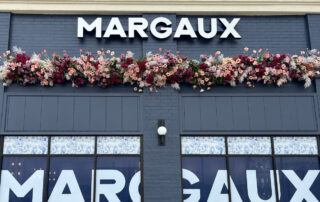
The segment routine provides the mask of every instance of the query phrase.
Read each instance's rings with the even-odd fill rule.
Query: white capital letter
[[[117,193],[121,192],[125,186],[125,178],[123,174],[120,171],[116,170],[97,170],[96,177],[96,202],[100,202],[100,195],[103,194],[106,198],[108,201],[117,202],[121,202],[117,195]],[[116,183],[108,184],[101,184],[101,180],[114,180],[115,182]]]
[[[309,202],[318,202],[317,198],[316,198],[310,190],[310,188],[317,177],[319,173],[319,170],[309,170],[303,180],[300,179],[293,170],[282,170],[282,171],[284,174],[295,187],[297,189],[295,193],[291,199],[290,202],[300,202],[304,199]]]
[[[190,194],[190,197],[184,200],[184,202],[198,202],[200,199],[200,189],[183,189],[183,194]],[[197,176],[191,171],[187,169],[182,169],[182,173],[183,179],[185,179],[192,185],[199,182],[199,180]]]
[[[191,24],[188,18],[181,18],[181,19],[178,25],[176,32],[174,36],[174,38],[180,38],[181,35],[188,35],[192,38],[197,38],[197,37]],[[186,28],[186,29],[183,28],[187,27]]]
[[[10,189],[17,197],[21,198],[23,197],[32,190],[32,201],[35,202],[42,202],[43,198],[43,187],[44,171],[42,170],[38,170],[33,173],[22,185],[12,176],[8,170],[3,170],[1,176],[0,197],[0,201],[3,202],[9,202],[9,197]]]
[[[222,194],[221,192],[223,188],[223,186],[226,186],[229,190],[228,186],[227,177],[227,171],[225,170],[218,170],[216,177],[214,181],[208,198],[208,202],[218,202],[216,201],[223,202],[227,202],[229,201],[228,194]],[[242,202],[242,200],[237,190],[233,181],[230,176],[231,193],[232,201],[241,202]]]
[[[57,181],[49,198],[48,202],[68,202],[72,201],[83,202],[85,201],[82,194],[78,183],[73,170],[62,170],[62,171]],[[70,190],[70,194],[63,194],[63,192],[66,186],[68,186]]]
[[[163,17],[156,17],[151,23],[150,28],[152,35],[156,37],[156,38],[163,39],[169,37],[172,33],[172,28],[170,27],[161,27],[160,30],[165,32],[162,33],[158,32],[156,28],[156,27],[159,23],[163,23],[167,25],[168,26],[169,26],[173,23],[167,18]]]
[[[200,35],[204,38],[208,39],[212,38],[216,35],[217,31],[217,19],[215,18],[211,18],[211,32],[207,33],[204,30],[204,19],[202,18],[198,18],[198,30]]]
[[[78,20],[78,30],[77,35],[79,38],[83,38],[83,33],[84,29],[85,29],[90,32],[91,31],[94,29],[96,29],[96,36],[97,38],[101,38],[102,23],[102,19],[100,18],[96,18],[90,25],[81,17],[79,17]]]
[[[139,35],[143,38],[148,38],[148,37],[144,30],[148,27],[148,21],[144,18],[128,18],[129,37],[130,38],[134,38],[135,36],[135,31],[137,31]]]
[[[135,202],[139,202],[141,201],[141,197],[139,191],[139,185],[141,181],[141,176],[140,171],[136,173],[135,174],[132,178],[129,184],[129,193],[132,201]]]
[[[234,38],[241,38],[241,37],[237,31],[236,32],[235,27],[240,20],[240,18],[234,18],[231,22],[230,24],[227,20],[228,19],[223,18],[219,18],[219,19],[223,24],[226,28],[226,29],[223,33],[220,38],[226,38],[230,35],[228,34],[232,34]]]
[[[112,35],[118,35],[122,37],[123,38],[127,37],[126,36],[126,34],[124,30],[118,17],[112,17],[110,21],[105,33],[103,37],[106,38],[110,37]]]
[[[258,191],[257,178],[256,174],[256,170],[248,170],[246,171],[247,181],[247,185],[248,195],[250,200],[256,202],[275,202],[276,200],[275,192],[274,175],[274,171],[272,170],[270,170],[270,178],[271,188],[272,194],[270,198],[266,200],[262,200],[259,196]],[[277,170],[277,179],[279,185],[279,175]],[[279,197],[280,199],[280,188],[278,185],[278,189]]]

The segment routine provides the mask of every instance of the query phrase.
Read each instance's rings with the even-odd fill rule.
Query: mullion
[[[94,186],[93,184],[94,188],[92,189],[94,189],[93,194],[93,202],[96,202],[96,181],[97,165],[97,136],[95,136],[95,142],[94,157]]]
[[[1,177],[2,173],[1,175],[2,171],[1,173],[2,170],[2,166],[3,156],[4,140],[4,136],[0,136],[0,183],[1,181]]]
[[[229,192],[228,196],[229,202],[232,202],[231,190],[230,175],[230,165],[228,151],[228,136],[225,136],[225,148],[226,158],[225,156],[226,164],[227,176],[228,190],[228,194]]]
[[[276,162],[276,158],[274,144],[274,140],[273,136],[271,137],[269,138],[271,138],[271,142],[272,156],[273,166],[274,182],[275,186],[276,200],[278,202],[280,201],[278,188],[280,185],[279,183],[278,185],[277,167]],[[280,176],[279,177],[280,179]]]
[[[49,179],[50,175],[49,177],[50,173],[50,163],[51,157],[50,159],[51,149],[51,136],[48,136],[48,151],[46,157],[47,155],[47,170],[45,182],[46,183],[45,194],[45,201],[48,201],[49,195]]]
[[[140,155],[139,153],[140,159],[140,183],[142,188],[141,191],[141,202],[144,202],[144,190],[143,175],[143,164],[144,166],[143,161],[143,136],[139,136],[140,142]]]

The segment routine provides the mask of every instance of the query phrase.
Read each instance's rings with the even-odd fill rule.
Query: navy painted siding
[[[226,87],[216,87],[211,92],[201,93],[187,85],[179,92],[168,87],[156,93],[134,93],[131,86],[121,86],[104,89],[95,87],[73,88],[69,86],[58,85],[52,88],[46,88],[38,86],[22,87],[14,85],[4,89],[0,87],[0,103],[2,114],[1,135],[20,134],[28,135],[37,134],[66,134],[79,135],[102,134],[143,135],[143,168],[144,202],[176,202],[182,200],[180,153],[180,135],[241,134],[251,135],[264,134],[297,134],[301,135],[312,134],[319,134],[319,80],[310,88],[304,89],[301,84],[287,84],[281,88],[258,86],[252,90],[240,85],[236,88]],[[242,16],[237,29],[242,36],[241,40],[221,40],[217,38],[211,40],[195,39],[173,39],[159,40],[152,37],[148,39],[97,39],[91,34],[86,34],[85,39],[77,39],[76,34],[77,15],[23,15],[0,13],[0,50],[18,45],[29,53],[41,51],[46,48],[49,53],[67,51],[72,55],[79,55],[79,49],[95,51],[101,48],[115,50],[117,55],[131,49],[137,56],[142,56],[149,51],[156,51],[160,48],[173,50],[180,50],[183,54],[197,58],[200,54],[213,52],[220,50],[227,55],[239,54],[246,45],[252,49],[267,48],[274,52],[284,52],[295,53],[308,48],[320,48],[319,33],[320,15],[294,16],[268,16],[252,17]],[[165,119],[168,130],[165,146],[159,147],[156,131],[158,119]],[[175,25],[181,17],[174,14],[165,14]],[[103,16],[104,29],[111,16]],[[150,20],[159,15],[151,14],[142,14]],[[127,16],[120,16],[125,28]],[[89,22],[97,16],[86,16]],[[189,17],[194,21],[196,17]],[[196,22],[192,24],[196,29]]]

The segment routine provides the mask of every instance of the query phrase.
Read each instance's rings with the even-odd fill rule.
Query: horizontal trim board
[[[13,0],[0,0],[0,12],[7,12],[33,14],[116,14],[123,14],[162,13],[193,14],[226,14],[249,15],[279,15],[298,14],[302,15],[308,13],[320,13],[320,1],[316,0],[244,0],[198,0],[194,1],[190,0],[181,0],[171,1],[167,0],[163,1],[153,0],[146,0],[142,1],[132,0],[122,0],[118,1],[104,0],[96,0],[92,1],[82,0],[78,1],[74,0],[68,0],[64,1],[60,0],[50,1],[33,0],[29,1]]]

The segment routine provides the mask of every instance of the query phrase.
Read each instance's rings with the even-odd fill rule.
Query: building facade
[[[69,82],[48,87],[37,85],[22,86],[17,84],[0,87],[0,110],[1,114],[0,129],[0,161],[1,173],[0,202],[35,202],[106,201],[185,202],[208,201],[257,202],[320,201],[320,159],[319,147],[320,121],[319,106],[320,80],[315,76],[310,87],[306,88],[299,82],[286,83],[281,86],[256,84],[255,88],[248,88],[244,83],[233,87],[221,85],[214,86],[210,91],[201,92],[188,84],[182,84],[179,91],[167,86],[151,92],[147,89],[140,93],[134,91],[131,85],[117,85],[105,88],[89,85],[74,89]],[[70,56],[79,56],[79,50],[95,52],[102,48],[114,51],[116,56],[131,50],[136,58],[143,57],[150,51],[157,53],[159,49],[177,51],[190,58],[197,59],[203,54],[212,55],[218,50],[229,57],[242,54],[245,46],[251,50],[268,49],[270,53],[299,54],[303,50],[320,49],[320,4],[316,1],[248,1],[240,3],[236,1],[163,1],[150,1],[139,2],[80,1],[75,5],[74,1],[54,1],[44,3],[40,1],[0,1],[0,52],[20,47],[29,55],[46,51],[50,56],[54,53],[62,55],[65,49]],[[129,18],[144,18],[149,24],[158,17],[164,17],[172,22],[172,34],[161,40],[153,35],[149,27],[145,30],[147,37],[141,37],[136,33],[135,37],[97,37],[97,28],[83,32],[83,37],[79,37],[79,17],[89,24],[101,17],[102,36],[114,16],[120,20],[124,33],[130,35]],[[241,19],[233,28],[242,38],[232,36],[221,38],[227,26],[218,20],[216,36],[208,40],[199,35],[198,18],[203,18],[205,23],[204,30],[210,32],[210,18]],[[180,22],[185,18],[189,20],[196,34],[196,38],[188,36],[174,37]],[[162,146],[157,131],[160,122],[168,129]]]

